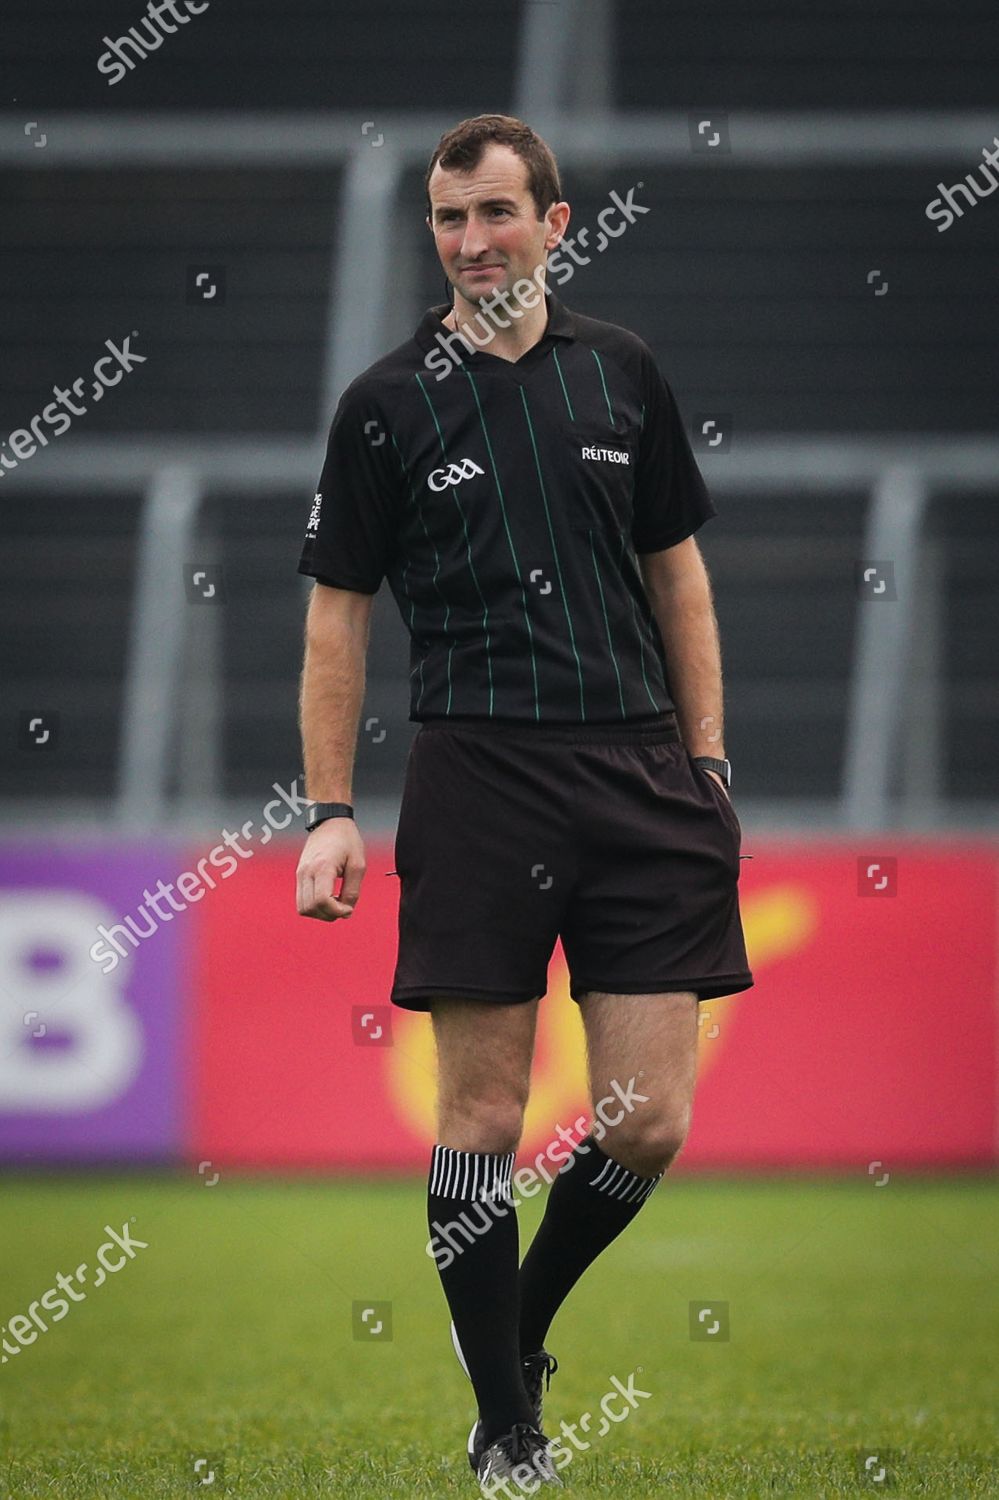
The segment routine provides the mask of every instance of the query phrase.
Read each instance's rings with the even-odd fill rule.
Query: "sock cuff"
[[[642,1177],[608,1158],[605,1164],[589,1186],[620,1202],[636,1205],[643,1203],[655,1188],[663,1176],[662,1172],[650,1178]]]
[[[642,1177],[616,1162],[602,1150],[591,1133],[579,1142],[572,1156],[560,1170],[560,1175],[568,1170],[580,1174],[582,1186],[596,1191],[619,1202],[640,1206],[645,1201],[663,1177],[663,1171],[652,1177]]]
[[[512,1197],[512,1175],[515,1151],[503,1154],[464,1152],[435,1143],[432,1155],[429,1174],[429,1192],[431,1196],[468,1201],[495,1199],[509,1201]]]

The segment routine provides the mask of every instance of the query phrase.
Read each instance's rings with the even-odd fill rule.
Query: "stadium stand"
[[[939,234],[923,213],[938,180],[956,181],[976,160],[747,165],[695,155],[684,166],[626,160],[612,168],[564,163],[574,226],[592,224],[610,189],[633,186],[656,210],[558,292],[572,308],[631,327],[647,340],[677,393],[695,441],[703,414],[725,414],[732,448],[710,464],[738,466],[742,438],[904,438],[911,433],[974,437],[994,431],[999,197]],[[0,264],[4,433],[26,423],[52,391],[92,364],[104,341],[136,329],[149,364],[79,421],[88,437],[296,439],[317,457],[330,412],[319,413],[343,164],[271,169],[256,162],[235,168],[100,166],[0,173],[6,213]],[[47,3],[51,45],[38,49],[38,4],[7,0],[7,43],[24,85],[17,109],[129,112],[332,110],[358,119],[433,106],[454,116],[515,107],[516,34],[526,7],[502,3],[456,27],[452,6],[398,4],[392,15],[397,62],[362,96],[381,42],[364,5],[248,0],[234,17],[214,6],[112,88],[95,70],[103,34],[121,35],[142,11]],[[863,552],[867,488],[849,483],[806,500],[784,490],[718,497],[720,515],[700,536],[716,587],[726,666],[730,743],[742,797],[801,797],[831,811],[840,790],[858,609],[852,568]],[[991,105],[999,60],[999,29],[987,5],[780,4],[785,25],[759,30],[737,3],[661,5],[626,0],[614,8],[613,94],[616,111],[961,110]],[[22,497],[7,474],[0,616],[9,701],[59,709],[65,725],[57,782],[69,804],[114,794],[141,493],[105,495],[98,473],[84,496],[36,487]],[[224,565],[228,607],[218,612],[219,796],[254,800],[300,766],[295,714],[304,593],[294,568],[311,491],[291,480],[260,495],[217,483],[201,509],[198,553]],[[944,665],[938,785],[943,798],[995,797],[995,658],[996,494],[962,496],[954,487],[933,497],[926,541],[941,583],[937,657]],[[397,796],[408,738],[407,641],[386,588],[375,608],[366,711],[389,730],[389,746],[359,745],[356,798]],[[389,348],[445,290],[423,217],[422,170],[405,169],[396,206],[404,275],[389,295]],[[0,797],[23,809],[56,781],[7,739],[0,753]],[[187,300],[191,267],[225,266],[225,297],[211,307]],[[230,59],[220,90],[217,56]],[[472,58],[479,87],[466,87]]]

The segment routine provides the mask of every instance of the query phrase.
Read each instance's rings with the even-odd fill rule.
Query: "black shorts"
[[[398,956],[390,999],[403,1009],[426,1011],[434,995],[523,1003],[546,994],[548,965],[557,939],[561,937],[574,1001],[590,990],[633,994],[692,991],[703,1001],[752,987],[738,903],[741,828],[734,808],[717,780],[694,764],[677,733],[675,715],[651,726],[515,726],[445,720],[425,720],[410,747],[395,845],[395,867],[401,882]]]

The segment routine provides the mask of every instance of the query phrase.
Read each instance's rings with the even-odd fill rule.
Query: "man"
[[[719,643],[708,578],[692,533],[714,513],[671,395],[646,345],[628,330],[570,312],[545,286],[546,268],[570,221],[551,150],[525,123],[490,114],[463,122],[441,139],[427,170],[428,223],[455,299],[426,313],[412,338],[357,377],[339,401],[299,570],[318,580],[309,606],[301,707],[310,829],[298,871],[298,912],[329,922],[352,915],[364,878],[364,845],[352,817],[351,782],[372,597],[386,575],[411,637],[411,718],[421,724],[409,754],[395,849],[401,896],[393,1004],[430,1013],[438,1054],[438,1124],[427,1189],[431,1245],[453,1320],[452,1337],[479,1404],[467,1451],[485,1492],[527,1475],[532,1486],[561,1483],[542,1426],[542,1386],[557,1366],[543,1346],[552,1317],[579,1276],[638,1212],[683,1144],[691,1118],[700,1001],[751,987],[738,904],[740,827],[726,790]],[[521,1266],[511,1177],[528,1091],[537,1012],[556,938],[560,936],[586,1033],[592,1101],[628,1097],[617,1124],[579,1140],[552,1183],[542,1225]]]

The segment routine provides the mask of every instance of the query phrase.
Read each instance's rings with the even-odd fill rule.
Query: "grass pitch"
[[[404,1497],[478,1496],[463,1450],[473,1411],[470,1387],[451,1353],[446,1306],[426,1244],[424,1183],[256,1180],[191,1172],[182,1176],[14,1177],[0,1185],[0,1321],[59,1310],[56,1276],[89,1267],[66,1314],[0,1367],[0,1496],[137,1500],[186,1495]],[[547,1343],[561,1363],[546,1400],[546,1431],[582,1421],[562,1478],[576,1500],[858,1495],[965,1497],[999,1494],[999,1185],[994,1179],[918,1180],[894,1176],[879,1189],[872,1180],[668,1178],[626,1232],[589,1271],[559,1315]],[[107,1226],[146,1244],[96,1287],[96,1252]],[[624,1420],[600,1423],[600,1398],[633,1375],[643,1396]],[[541,1197],[519,1209],[522,1250],[541,1216]]]

